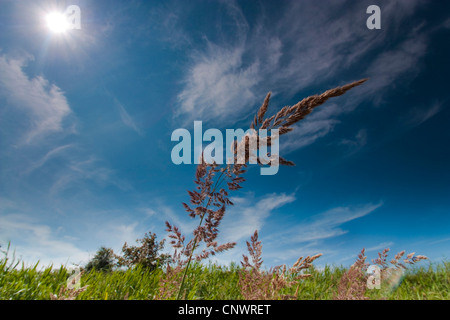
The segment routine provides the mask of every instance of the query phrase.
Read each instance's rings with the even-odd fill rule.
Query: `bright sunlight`
[[[69,28],[69,24],[65,15],[61,13],[56,12],[52,12],[54,13],[51,13],[46,16],[46,20],[48,28],[54,33],[62,33],[66,32]]]

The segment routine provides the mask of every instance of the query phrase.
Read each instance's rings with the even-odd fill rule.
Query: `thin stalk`
[[[177,300],[179,300],[181,294],[182,288],[184,284],[187,272],[191,262],[193,254],[196,248],[198,241],[198,236],[196,235],[194,239],[194,243],[189,257],[188,262],[184,271],[182,279],[177,295]],[[223,175],[226,169],[225,167],[224,169],[222,169],[221,173],[215,184],[213,189],[211,193],[214,193],[217,187],[219,182]],[[197,228],[201,226],[206,212],[204,212]],[[212,198],[210,194],[207,205],[205,206],[206,210],[210,204]]]

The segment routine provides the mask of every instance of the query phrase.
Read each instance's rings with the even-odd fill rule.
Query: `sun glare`
[[[54,13],[51,13],[46,16],[46,20],[48,28],[54,33],[63,33],[68,30],[69,26],[66,16],[64,14],[56,12],[52,12]]]

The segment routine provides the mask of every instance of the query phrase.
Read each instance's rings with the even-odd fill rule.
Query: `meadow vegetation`
[[[254,264],[249,268],[233,263],[227,266],[196,262],[192,263],[186,276],[181,299],[212,300],[286,299],[293,300],[375,299],[402,300],[450,300],[450,262],[444,261],[436,264],[429,262],[425,265],[409,267],[395,284],[382,281],[381,289],[367,289],[366,284],[367,276],[362,277],[359,282],[354,281],[360,288],[350,294],[343,282],[349,284],[347,275],[350,269],[340,266],[326,266],[320,269],[313,266],[299,263],[294,268],[290,267],[268,270],[258,269]],[[176,299],[178,290],[174,275],[180,280],[182,275],[168,272],[167,267],[159,266],[155,268],[149,268],[139,264],[126,268],[113,267],[109,269],[98,270],[94,268],[89,271],[82,271],[78,290],[67,284],[71,273],[67,267],[49,267],[41,268],[38,264],[28,267],[6,255],[0,260],[0,300],[39,300],[62,299],[93,300],[139,300]],[[298,272],[299,266],[305,268]]]

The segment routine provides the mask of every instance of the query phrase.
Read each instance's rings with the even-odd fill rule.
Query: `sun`
[[[48,28],[54,33],[56,33],[60,34],[66,32],[69,28],[69,23],[68,23],[66,15],[56,12],[51,12],[53,13],[49,13],[46,17],[46,20]]]

